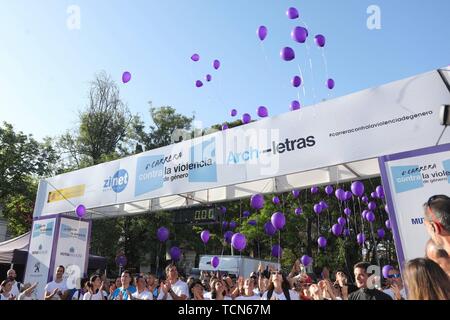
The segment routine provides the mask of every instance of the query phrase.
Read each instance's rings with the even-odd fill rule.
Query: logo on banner
[[[44,255],[48,253],[48,251],[47,250],[43,250],[43,247],[41,243],[40,245],[39,245],[37,250],[33,250],[30,252],[34,255]]]
[[[83,184],[84,185],[79,185],[72,187],[57,190],[49,192],[48,195],[47,203],[50,203],[68,199],[79,197],[83,196],[85,192],[85,185]]]
[[[119,193],[121,192],[127,187],[128,181],[129,176],[127,171],[123,169],[122,169],[118,171],[112,176],[111,176],[104,180],[104,184],[103,188],[105,192],[111,190],[115,192],[115,193]]]
[[[34,264],[34,273],[39,273],[40,271],[40,262],[38,262]]]
[[[52,221],[52,222],[40,224],[41,223],[35,223],[34,225],[32,237],[35,238],[41,236],[42,234],[50,237],[53,235],[53,231],[54,221]]]
[[[420,188],[424,186],[421,173],[418,164],[414,166],[395,166],[391,167],[392,176],[394,181],[394,185],[396,193],[400,193]]]
[[[87,237],[87,230],[86,228],[82,228],[78,229],[65,224],[62,224],[60,235],[60,238],[71,238],[78,239],[82,241],[86,241]]]

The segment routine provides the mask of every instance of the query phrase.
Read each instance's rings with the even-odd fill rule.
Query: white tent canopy
[[[390,154],[422,148],[450,142],[450,135],[439,122],[439,109],[444,104],[450,104],[450,69],[440,69],[389,84],[325,102],[310,107],[268,118],[243,126],[197,138],[111,162],[46,179],[40,182],[34,217],[38,217],[61,213],[74,214],[75,207],[80,204],[85,205],[91,218],[138,214],[235,200],[248,197],[256,193],[276,193],[280,192],[379,176],[378,157]]]
[[[15,250],[19,250],[28,251],[29,244],[30,238],[30,232],[28,232],[18,237],[8,240],[4,242],[0,243],[0,263],[3,264],[11,264],[13,259],[14,251]]]

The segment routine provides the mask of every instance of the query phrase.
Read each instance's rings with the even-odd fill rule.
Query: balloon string
[[[327,81],[330,77],[329,78],[328,64],[327,59],[325,53],[325,49],[326,48],[322,47],[322,55],[323,61],[325,68],[326,77],[325,81]],[[331,90],[328,90],[327,92],[327,96],[330,100],[331,96]]]
[[[301,80],[302,78],[302,83],[301,85],[303,93],[303,97],[306,98],[306,95],[305,86],[303,82],[304,82],[304,76],[301,68],[299,64],[297,64],[298,69],[300,74]],[[298,95],[298,99],[300,100],[299,96],[299,92]]]

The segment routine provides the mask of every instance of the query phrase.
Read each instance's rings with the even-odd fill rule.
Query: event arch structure
[[[87,208],[89,219],[138,214],[235,200],[248,197],[256,193],[276,193],[290,190],[380,176],[378,157],[437,145],[450,143],[450,133],[445,131],[439,120],[439,112],[442,105],[450,103],[450,69],[439,69],[399,81],[325,102],[312,106],[223,131],[196,138],[122,159],[49,178],[40,181],[34,213],[35,222],[55,215],[73,216],[75,207],[82,204]]]

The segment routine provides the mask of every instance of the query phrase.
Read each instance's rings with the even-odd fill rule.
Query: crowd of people
[[[165,277],[159,278],[153,274],[132,274],[126,270],[116,280],[108,280],[104,276],[97,274],[81,281],[79,289],[68,289],[64,277],[65,267],[58,266],[54,279],[45,286],[44,300],[450,300],[450,197],[439,195],[430,198],[424,206],[425,214],[425,226],[431,238],[426,245],[424,258],[416,258],[406,263],[401,274],[399,268],[391,268],[385,278],[369,274],[369,264],[364,262],[356,263],[353,268],[353,279],[341,269],[331,273],[325,266],[319,276],[306,272],[306,268],[297,260],[289,273],[260,264],[258,269],[247,277],[242,276],[236,277],[227,273],[215,272],[202,272],[199,277],[184,277],[180,275],[175,264],[168,265],[165,270]],[[16,272],[12,269],[7,272],[7,279],[1,283],[0,300],[29,300],[38,299],[35,293],[37,284],[22,284],[16,281]]]

